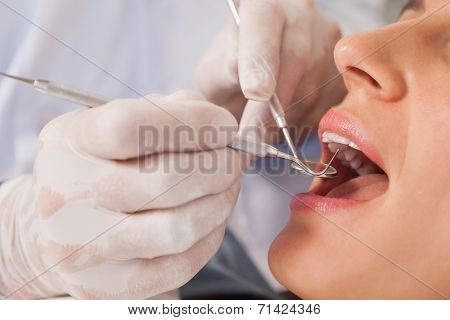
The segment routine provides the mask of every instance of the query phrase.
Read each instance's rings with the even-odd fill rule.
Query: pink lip
[[[325,131],[335,133],[356,143],[363,153],[372,161],[385,171],[382,160],[377,149],[373,145],[368,135],[362,128],[360,122],[348,113],[342,110],[338,110],[334,108],[328,111],[321,120],[319,127],[319,135],[320,139]],[[329,213],[359,205],[366,203],[368,201],[361,201],[348,199],[334,198],[327,197],[310,193],[299,194],[293,198],[290,207],[294,212],[303,213],[308,212]],[[322,146],[324,151],[328,153],[328,148],[324,143]]]
[[[298,213],[313,212],[323,214],[334,212],[367,202],[368,201],[362,201],[347,199],[333,198],[317,195],[310,193],[302,193],[295,196],[292,200],[290,206],[291,210]]]

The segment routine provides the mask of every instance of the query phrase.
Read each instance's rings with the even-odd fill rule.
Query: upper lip
[[[385,172],[386,172],[382,159],[379,152],[373,143],[373,141],[368,133],[363,128],[361,122],[348,112],[339,109],[333,108],[326,113],[321,120],[319,126],[319,138],[322,139],[323,132],[328,132],[335,133],[354,142],[369,159]],[[329,149],[324,146],[324,150]]]

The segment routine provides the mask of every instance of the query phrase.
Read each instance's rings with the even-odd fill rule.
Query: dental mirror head
[[[307,161],[302,161],[303,164],[312,172],[316,172],[320,173],[324,171],[326,171],[322,174],[318,175],[312,175],[308,172],[303,169],[300,165],[294,162],[291,163],[291,167],[296,170],[303,174],[310,176],[312,176],[318,178],[324,178],[331,179],[336,178],[338,174],[337,170],[333,167],[326,164],[322,163]]]
[[[338,149],[335,153],[330,161],[326,164],[318,162],[304,161],[305,160],[297,161],[292,161],[291,166],[293,169],[297,170],[306,175],[318,178],[336,178],[338,173],[336,169],[331,166],[332,163],[338,154],[340,150]]]

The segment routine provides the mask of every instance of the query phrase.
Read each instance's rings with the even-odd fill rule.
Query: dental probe
[[[307,174],[309,174],[299,167],[299,162],[293,156],[283,152],[272,146],[268,144],[251,140],[236,136],[233,141],[228,147],[239,151],[243,151],[254,155],[262,158],[267,157],[279,158],[284,159],[289,161],[293,164],[293,168]],[[321,175],[315,177],[324,178],[333,178],[337,176],[337,170],[329,165],[317,162],[313,162],[305,161],[303,162],[310,170],[317,171],[326,171]],[[333,157],[330,163],[333,161],[337,154],[337,152]]]
[[[331,161],[327,164],[315,162],[301,162],[290,155],[282,152],[270,145],[237,137],[228,147],[237,150],[245,152],[261,157],[276,157],[285,159],[291,161],[294,169],[298,170],[308,175],[321,178],[335,178],[338,172],[330,165],[337,154],[337,151]],[[32,86],[34,89],[43,94],[72,102],[81,105],[93,108],[110,102],[112,99],[59,83],[46,80],[32,79],[15,76],[0,72],[0,75]]]
[[[297,161],[301,163],[296,151],[296,149],[287,127],[287,122],[285,118],[285,113],[277,94],[275,93],[269,102],[269,107],[273,117],[278,127],[282,132],[290,150],[293,155]],[[240,23],[240,18],[236,4],[234,0],[227,0],[228,5],[230,9],[236,25],[239,27]]]

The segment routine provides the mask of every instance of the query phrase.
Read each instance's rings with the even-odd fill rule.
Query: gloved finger
[[[199,89],[206,97],[210,101],[218,105],[226,107],[230,97],[236,94],[241,94],[241,90],[238,75],[238,30],[233,21],[230,19],[221,30],[208,49],[195,70],[194,76],[196,84]]]
[[[139,267],[137,273],[139,276],[136,280],[136,284],[142,285],[141,289],[146,291],[152,295],[156,294],[153,285],[155,282],[163,284],[164,292],[176,289],[180,287],[190,280],[199,270],[205,266],[208,261],[212,258],[219,248],[224,236],[225,230],[225,224],[213,230],[211,233],[188,250],[180,254],[160,257],[155,259],[147,260],[140,260]],[[161,273],[161,265],[166,269]],[[141,279],[145,279],[144,283]]]
[[[127,259],[143,258],[150,259],[156,257],[181,253],[187,250],[217,227],[225,223],[235,205],[239,192],[239,181],[235,181],[230,188],[222,192],[197,199],[179,207],[162,210],[155,210],[145,211],[132,215],[106,234],[104,256],[111,259]]]
[[[60,214],[46,218],[46,233],[50,242],[38,245],[40,249],[50,254],[52,261],[59,261],[58,266],[59,271],[66,273],[74,273],[90,268],[96,268],[104,263],[104,259],[118,261],[139,258],[150,258],[184,252],[220,225],[225,223],[235,204],[239,193],[239,181],[235,181],[233,185],[225,191],[195,200],[183,206],[162,210],[143,211],[138,214],[127,214],[115,211],[110,211],[93,206],[86,201],[70,202],[65,205],[65,210],[77,212],[76,219],[61,219]]]
[[[237,123],[233,116],[224,109],[204,101],[172,101],[164,99],[154,99],[150,101],[144,99],[136,100],[128,100],[117,100],[100,107],[86,110],[75,115],[68,124],[69,128],[68,136],[73,146],[83,153],[106,159],[124,160],[154,153],[165,152],[195,151],[222,148],[229,144],[234,136],[229,132],[237,129]],[[214,133],[207,140],[203,134],[205,128]],[[209,130],[214,128],[218,130]]]
[[[336,24],[312,7],[316,19],[308,24],[301,23],[301,19],[295,22],[285,33],[285,38],[283,42],[282,55],[282,60],[280,70],[279,84],[277,88],[278,95],[285,110],[287,119],[292,123],[297,123],[301,120],[303,124],[310,124],[305,121],[305,113],[314,112],[315,109],[322,110],[318,104],[318,100],[325,89],[329,84],[334,75],[327,72],[327,70],[333,70],[334,63],[333,54],[335,44],[340,37],[340,29]]]
[[[204,95],[197,91],[189,90],[180,90],[170,95],[163,97],[165,99],[169,101],[185,101],[189,100],[200,101],[206,101],[206,99]]]
[[[283,107],[286,111],[286,117],[288,121],[293,119],[289,116],[294,94],[298,90],[298,86],[304,81],[306,86],[310,87],[316,85],[316,82],[311,79],[304,79],[304,75],[307,70],[308,62],[314,58],[310,57],[309,30],[301,27],[287,29],[285,32],[280,56],[281,60],[279,78],[277,89],[277,94]],[[240,124],[239,135],[246,131],[257,131],[257,138],[267,142],[274,142],[281,136],[272,134],[275,124],[272,114],[270,111],[268,103],[258,103],[250,101],[245,108]],[[307,89],[305,93],[311,93]],[[251,129],[256,127],[257,130]],[[310,91],[313,92],[313,87]]]
[[[311,52],[311,43],[312,41],[309,27],[301,25],[299,27],[287,29],[283,41],[280,57],[281,55],[280,71],[278,80],[277,93],[280,100],[285,110],[287,109],[292,101],[293,95],[298,89],[301,82],[311,82],[310,79],[304,79],[303,77],[307,71],[308,67],[315,59]]]
[[[260,101],[266,101],[271,98],[275,90],[278,78],[280,62],[280,53],[283,36],[283,31],[285,23],[285,14],[277,1],[246,0],[240,5],[239,10],[241,20],[239,30],[239,78],[243,93],[248,99]]]
[[[188,250],[180,254],[159,257],[154,259],[140,259],[125,261],[111,261],[95,268],[88,268],[72,274],[67,275],[67,292],[72,296],[82,299],[145,299],[180,287],[192,278],[208,261],[217,251],[223,239],[225,226],[223,225],[218,227]]]
[[[228,148],[224,148],[206,152],[184,153],[168,153],[155,155],[144,159],[135,159],[122,163],[118,163],[116,170],[100,179],[89,183],[93,186],[91,192],[95,197],[97,205],[111,210],[131,213],[158,208],[170,208],[182,205],[191,201],[207,195],[221,192],[228,189],[241,176],[243,165],[243,157],[240,153]]]
[[[151,99],[149,100],[156,99],[160,99],[161,97],[161,99],[165,97],[165,95],[158,93],[151,93],[153,94],[149,94],[144,97],[144,99]]]
[[[230,95],[228,99],[222,106],[232,113],[235,118],[238,122],[241,119],[243,112],[245,106],[248,100],[244,97],[242,93],[239,88],[239,92],[237,92],[233,95]]]
[[[310,53],[310,31],[307,25],[303,26],[300,22],[300,25],[294,28],[286,28],[284,34],[280,55],[281,59],[279,73],[277,89],[277,93],[284,108],[288,109],[295,91],[298,90],[298,86],[306,70],[308,63],[308,59],[314,59],[313,57],[309,57]],[[260,129],[259,138],[264,137],[267,127],[273,127],[273,118],[267,103],[253,103],[249,102],[246,106],[240,124],[240,133],[256,126]]]
[[[268,143],[272,142],[269,136],[273,132],[278,130],[275,122],[267,102],[248,101],[246,105],[240,122],[239,131],[238,135],[244,137]]]

